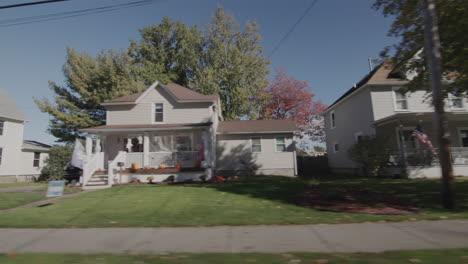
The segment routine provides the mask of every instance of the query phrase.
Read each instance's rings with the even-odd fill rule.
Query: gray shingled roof
[[[298,130],[298,129],[294,121],[290,120],[234,120],[230,121],[223,121],[219,123],[218,130],[219,133],[257,133],[280,132],[294,132]]]
[[[51,146],[46,144],[35,141],[29,140],[24,140],[23,142],[22,149],[27,150],[31,150],[39,152],[48,152],[51,147]]]
[[[15,120],[26,121],[28,120],[27,116],[24,113],[8,94],[2,89],[0,87],[0,117],[2,117]]]

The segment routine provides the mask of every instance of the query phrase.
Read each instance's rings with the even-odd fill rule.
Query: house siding
[[[329,111],[324,115],[326,136],[327,140],[326,144],[327,148],[329,165],[332,168],[353,168],[357,165],[348,157],[348,151],[355,143],[355,134],[360,132],[364,136],[375,135],[375,130],[371,125],[374,119],[373,109],[371,104],[370,87],[364,87],[353,95],[340,104],[336,105],[333,110],[335,114],[335,128],[331,128],[331,124],[330,115],[332,111]],[[334,153],[334,145],[336,142],[339,146],[339,151]]]
[[[217,161],[216,165],[217,171],[227,173],[246,173],[253,172],[257,174],[294,176],[294,168],[295,168],[293,135],[292,134],[249,134],[235,135],[221,134],[217,136]],[[276,152],[275,145],[275,137],[284,135],[286,143],[287,152]],[[256,137],[261,136],[261,142],[262,148],[260,153],[254,153],[251,150],[251,137]],[[252,167],[257,169],[254,171],[252,171]]]
[[[17,176],[20,172],[20,167],[22,160],[20,159],[21,153],[21,148],[23,141],[23,133],[24,127],[23,122],[19,122],[9,121],[1,119],[5,121],[3,135],[0,135],[0,148],[4,149],[2,150],[2,158],[0,166],[0,176]]]
[[[150,90],[142,100],[137,105],[122,105],[106,106],[107,112],[107,125],[121,125],[144,124],[155,124],[154,119],[154,103],[163,103],[164,107],[164,123],[176,124],[179,123],[196,123],[209,122],[211,119],[211,111],[210,106],[214,103],[179,103],[174,100],[172,96],[167,93],[164,89],[158,86],[154,89]]]
[[[41,172],[42,167],[45,165],[45,161],[47,158],[49,154],[44,152],[41,152],[40,157],[39,167],[35,167],[33,166],[34,158],[34,154],[35,152],[31,150],[32,151],[22,151],[21,156],[21,170],[20,174],[24,176],[31,175],[39,175]]]

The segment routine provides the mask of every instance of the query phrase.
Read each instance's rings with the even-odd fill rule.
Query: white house
[[[0,183],[30,181],[39,176],[41,169],[44,164],[44,160],[47,158],[50,146],[35,141],[23,140],[24,124],[27,120],[26,116],[21,110],[7,94],[3,89],[0,89]]]
[[[430,150],[411,135],[417,125],[421,125],[437,149],[437,142],[434,137],[433,128],[433,107],[430,101],[430,93],[423,90],[410,93],[402,93],[399,88],[408,82],[393,72],[390,63],[384,63],[376,68],[357,84],[327,108],[324,113],[329,165],[332,171],[339,173],[357,173],[360,166],[352,161],[348,155],[348,150],[363,136],[381,136],[393,143],[393,154],[390,161],[394,165],[389,169],[388,174],[401,174],[404,170],[409,178],[428,177],[440,177],[440,168],[436,157],[430,154]],[[468,176],[468,101],[466,96],[458,97],[450,96],[445,102],[452,145],[452,157],[455,175],[461,175]]]
[[[118,98],[102,103],[107,112],[105,125],[80,130],[88,133],[86,140],[86,154],[82,180],[85,188],[103,188],[119,182],[128,182],[135,179],[145,182],[150,175],[154,181],[162,181],[173,175],[176,181],[189,180],[199,180],[202,175],[208,179],[215,173],[222,175],[235,174],[258,174],[296,176],[296,163],[294,143],[294,133],[297,129],[293,121],[285,120],[252,120],[224,121],[221,112],[221,104],[218,95],[203,95],[176,84],[165,85],[156,82],[143,92]]]

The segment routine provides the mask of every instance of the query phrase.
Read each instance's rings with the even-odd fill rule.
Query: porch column
[[[93,145],[91,136],[86,136],[85,147],[85,148],[86,155],[91,155],[92,153],[92,145]]]
[[[143,167],[148,166],[149,166],[149,153],[150,139],[148,134],[146,132],[143,137]]]
[[[98,136],[95,141],[94,152],[96,153],[100,153],[101,151],[101,140],[100,136]]]

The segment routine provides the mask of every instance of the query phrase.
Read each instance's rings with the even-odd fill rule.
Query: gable
[[[28,119],[26,115],[24,113],[13,100],[4,90],[0,88],[0,117],[2,117],[8,119],[23,121],[27,121]]]

